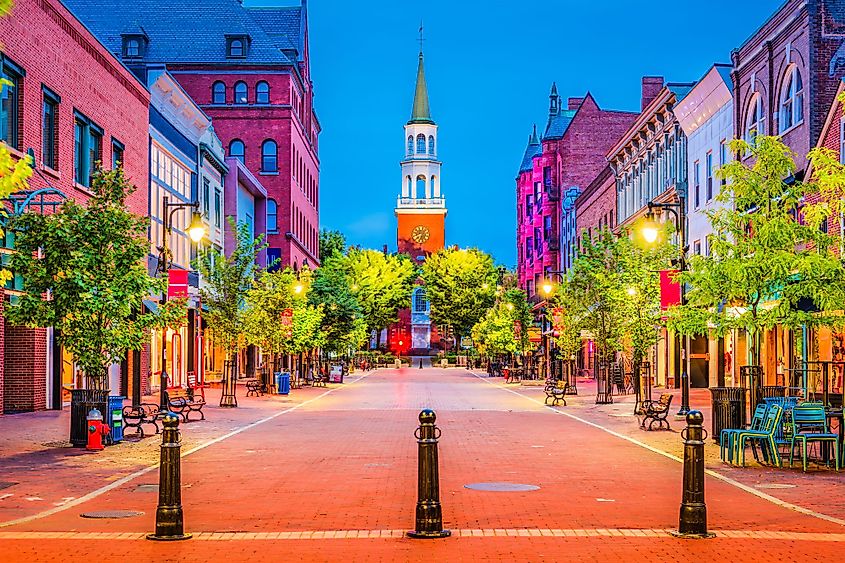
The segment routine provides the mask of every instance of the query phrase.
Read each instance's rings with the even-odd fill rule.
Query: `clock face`
[[[428,228],[421,225],[414,228],[411,234],[413,241],[420,244],[424,243],[429,240],[430,236],[430,232]]]

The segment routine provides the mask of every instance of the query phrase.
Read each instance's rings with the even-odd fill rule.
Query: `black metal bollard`
[[[164,427],[161,448],[159,487],[159,498],[156,513],[156,519],[155,532],[147,535],[147,539],[165,541],[183,540],[191,538],[192,534],[184,532],[183,513],[181,502],[181,461],[180,457],[181,443],[179,429],[179,415],[168,411],[162,417]]]
[[[710,538],[716,535],[707,531],[707,520],[704,485],[704,446],[706,437],[703,425],[704,417],[700,411],[694,410],[686,414],[687,427],[681,432],[684,443],[683,490],[679,521],[679,530],[674,535],[684,538]]]
[[[450,536],[452,532],[443,529],[441,508],[439,496],[438,440],[440,436],[440,429],[435,426],[436,414],[432,409],[423,409],[419,415],[420,427],[414,432],[418,442],[418,501],[416,507],[416,522],[415,529],[407,533],[408,537],[420,539],[441,538]]]
[[[423,369],[423,362],[422,358],[420,358],[419,363],[419,369]]]

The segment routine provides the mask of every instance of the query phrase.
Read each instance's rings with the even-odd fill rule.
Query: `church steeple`
[[[434,122],[431,117],[430,112],[429,101],[425,77],[424,68],[423,52],[420,49],[415,92],[411,118],[408,123],[422,123],[433,124]]]

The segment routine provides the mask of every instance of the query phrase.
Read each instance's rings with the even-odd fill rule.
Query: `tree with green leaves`
[[[458,342],[462,336],[468,335],[471,329],[494,303],[498,275],[491,256],[477,249],[444,248],[428,256],[422,266],[421,276],[425,284],[427,298],[431,307],[431,318],[434,324],[452,327]]]
[[[746,330],[749,337],[751,365],[760,365],[761,338],[764,331],[779,325],[796,329],[802,325],[831,326],[843,322],[838,312],[845,309],[845,268],[834,252],[836,240],[813,224],[795,220],[805,195],[819,191],[816,186],[792,180],[795,167],[793,155],[778,137],[757,136],[753,145],[739,139],[731,143],[732,152],[750,155],[750,160],[739,159],[724,166],[718,174],[729,181],[716,198],[724,206],[708,212],[713,229],[710,256],[692,256],[689,270],[678,278],[680,282],[689,284],[686,305],[670,308],[668,327],[683,334],[707,334],[712,328],[719,337],[733,330]],[[824,214],[816,210],[807,214],[817,222]]]
[[[361,308],[368,331],[376,331],[378,340],[380,336],[380,331],[398,320],[398,310],[409,307],[413,283],[417,276],[416,268],[407,256],[398,254],[387,254],[373,250],[361,250],[353,249],[348,252],[346,269],[348,283],[351,290]]]
[[[128,212],[124,201],[136,189],[128,183],[121,168],[108,171],[98,169],[94,175],[91,190],[94,194],[85,207],[72,200],[65,201],[54,214],[25,213],[13,220],[10,226],[16,231],[16,251],[11,260],[12,268],[22,276],[26,293],[19,298],[17,305],[5,307],[4,314],[11,323],[33,327],[54,327],[60,342],[85,373],[89,388],[106,388],[108,367],[124,359],[128,350],[140,350],[152,329],[176,325],[185,319],[185,300],[171,301],[155,313],[141,313],[143,298],[165,290],[165,281],[149,276],[146,262],[149,249],[147,235],[148,219]]]
[[[233,218],[229,218],[229,224],[235,235],[236,246],[228,255],[211,246],[200,251],[194,264],[204,280],[204,286],[199,290],[203,304],[208,310],[202,315],[216,339],[231,361],[240,348],[245,329],[246,296],[260,270],[256,261],[259,252],[264,248],[263,237],[253,238],[246,223],[238,225]]]
[[[277,354],[296,353],[291,348],[291,341],[293,333],[293,313],[295,309],[305,306],[307,302],[307,286],[310,280],[310,270],[303,269],[305,279],[301,281],[299,276],[290,267],[283,270],[270,271],[266,270],[259,272],[245,296],[245,306],[242,310],[243,314],[243,329],[246,342],[258,346],[273,357],[274,371],[277,364]]]
[[[471,329],[471,333],[474,345],[481,355],[498,356],[510,354],[523,354],[530,346],[528,339],[528,329],[531,325],[531,310],[526,298],[525,293],[518,289],[514,288],[505,291],[492,307],[487,310]]]
[[[331,257],[335,254],[342,255],[346,253],[347,248],[346,239],[342,232],[335,230],[322,229],[320,233],[319,238],[319,249],[321,262]]]
[[[362,310],[349,284],[347,272],[348,261],[339,251],[324,257],[320,268],[315,272],[308,296],[308,302],[315,306],[323,305],[323,321],[322,328],[325,339],[324,349],[330,352],[344,353],[350,350],[357,350],[367,339],[367,329]]]

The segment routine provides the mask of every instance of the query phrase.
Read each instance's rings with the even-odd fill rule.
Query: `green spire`
[[[434,124],[430,114],[429,101],[424,71],[423,56],[422,50],[420,51],[415,93],[411,118],[408,123],[427,123]]]

